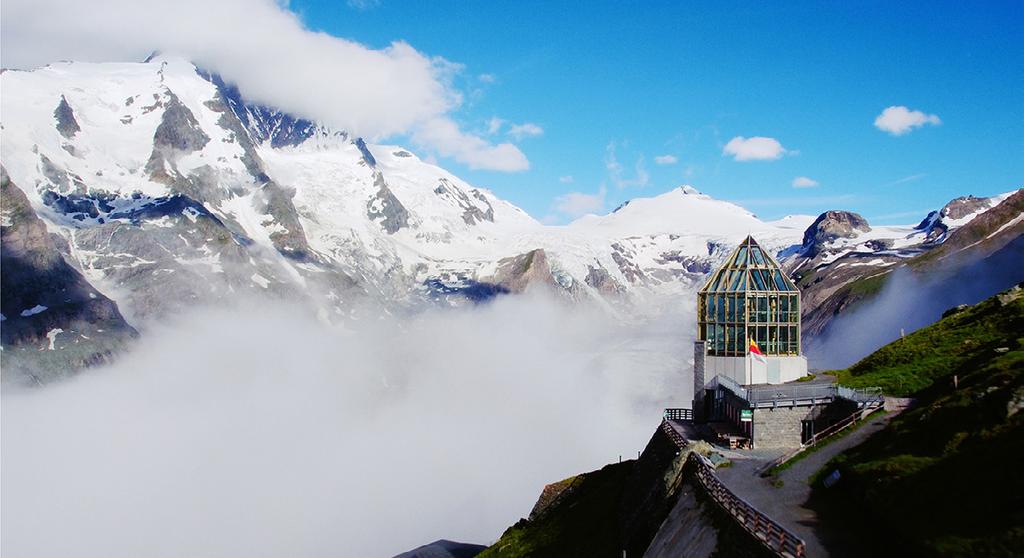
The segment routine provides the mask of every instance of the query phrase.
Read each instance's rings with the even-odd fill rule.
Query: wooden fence
[[[687,458],[686,466],[690,469],[701,486],[712,499],[741,526],[769,549],[778,555],[788,558],[805,558],[805,542],[794,534],[729,490],[718,478],[714,470],[714,465],[698,453],[692,451]],[[689,443],[667,420],[662,420],[661,428],[677,447],[683,450]]]
[[[729,490],[718,478],[714,471],[714,466],[697,453],[691,452],[688,458],[688,464],[693,468],[695,476],[710,497],[741,526],[763,544],[778,555],[789,558],[803,558],[805,554],[805,544],[803,540]]]

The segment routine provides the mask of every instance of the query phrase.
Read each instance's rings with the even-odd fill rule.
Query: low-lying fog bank
[[[389,556],[441,537],[488,543],[530,509],[543,484],[632,455],[644,446],[666,405],[689,405],[689,364],[693,326],[680,312],[640,326],[623,326],[606,317],[538,296],[515,296],[471,309],[433,311],[415,318],[363,323],[358,331],[330,328],[289,307],[254,303],[239,309],[197,312],[150,330],[134,351],[113,366],[89,371],[74,379],[40,389],[4,391],[2,401],[2,552],[6,556]]]

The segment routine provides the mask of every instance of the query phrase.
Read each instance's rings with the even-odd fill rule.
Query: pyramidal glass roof
[[[705,293],[744,292],[798,292],[798,289],[768,252],[762,249],[752,237],[748,236],[730,255],[722,266],[713,273],[700,292]]]

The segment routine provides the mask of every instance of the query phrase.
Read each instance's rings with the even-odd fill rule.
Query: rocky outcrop
[[[434,190],[435,194],[463,210],[462,218],[465,223],[471,226],[483,221],[494,222],[494,211],[490,203],[482,193],[476,189],[469,190],[472,198],[445,178],[441,178]]]
[[[137,334],[122,316],[116,304],[96,289],[73,267],[66,262],[42,220],[36,215],[24,193],[10,181],[5,169],[0,168],[0,197],[2,201],[2,226],[0,230],[0,285],[0,309],[3,325],[0,331],[3,347],[3,382],[41,383],[65,376],[84,367],[106,362]]]
[[[61,135],[67,139],[72,139],[81,129],[75,117],[72,109],[63,95],[62,95],[59,103],[54,112],[54,116],[57,122],[56,126]]]
[[[269,236],[275,247],[281,254],[291,259],[303,261],[308,259],[312,256],[305,232],[299,219],[298,213],[292,201],[295,194],[294,190],[287,189],[272,181],[268,181],[262,185],[260,198],[262,205],[259,209],[261,213],[271,216],[273,220],[273,225]]]
[[[988,198],[981,198],[971,195],[963,197],[960,197],[950,201],[940,212],[943,217],[956,220],[960,219],[988,208],[991,202]]]
[[[980,213],[992,206],[994,201],[990,198],[981,198],[973,196],[964,196],[952,200],[940,210],[931,212],[915,229],[925,231],[927,239],[931,241],[942,241],[949,230],[951,221],[955,222]]]
[[[802,326],[805,347],[813,347],[818,338],[824,338],[833,319],[874,298],[885,286],[893,270],[909,267],[922,285],[927,284],[937,293],[958,293],[964,295],[975,291],[980,298],[1007,287],[1024,278],[1018,271],[1024,247],[1024,219],[1024,190],[1019,190],[999,204],[982,212],[967,223],[951,231],[939,244],[928,243],[912,257],[871,254],[851,254],[833,264],[818,268],[807,266],[797,270],[794,275],[802,292],[803,313]],[[961,277],[971,277],[970,284],[962,284]],[[987,293],[977,289],[988,289]]]
[[[802,244],[804,253],[809,257],[813,257],[818,254],[822,246],[839,238],[855,238],[858,232],[866,232],[871,230],[867,220],[858,214],[852,212],[832,210],[821,214],[805,231]]]
[[[626,291],[625,287],[616,281],[606,269],[601,267],[588,266],[588,273],[585,279],[585,283],[595,289],[604,296],[609,297],[617,297],[625,295]]]
[[[177,178],[173,163],[182,155],[201,150],[210,140],[209,136],[203,131],[192,113],[177,97],[174,93],[167,90],[166,95],[167,99],[161,121],[154,134],[152,153],[144,169],[154,181],[176,186]],[[180,191],[191,189],[179,186]]]
[[[362,162],[371,168],[376,168],[376,160],[368,148],[365,142],[362,138],[355,138],[354,144],[360,152],[362,158]]]
[[[197,74],[216,86],[225,104],[238,120],[254,144],[269,143],[271,147],[276,148],[299,145],[317,133],[317,125],[309,120],[295,117],[281,111],[253,103],[246,103],[236,85],[225,83],[220,75],[201,69],[196,69]]]
[[[518,256],[499,260],[496,272],[487,282],[498,285],[507,292],[516,293],[521,293],[536,285],[545,285],[556,289],[559,285],[552,276],[552,270],[546,252],[542,249],[536,249]]]
[[[389,234],[393,234],[409,224],[409,212],[395,196],[386,183],[382,174],[376,170],[374,177],[374,183],[377,188],[377,192],[367,203],[367,215],[370,220],[375,221],[379,220],[382,228]]]

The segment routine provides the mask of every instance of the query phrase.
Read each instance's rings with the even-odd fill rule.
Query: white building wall
[[[742,385],[763,384],[775,384],[793,381],[807,375],[808,371],[807,362],[805,356],[767,356],[767,365],[754,360],[752,356],[740,357],[725,357],[708,355],[705,362],[705,378],[709,379],[719,375],[729,378]]]

